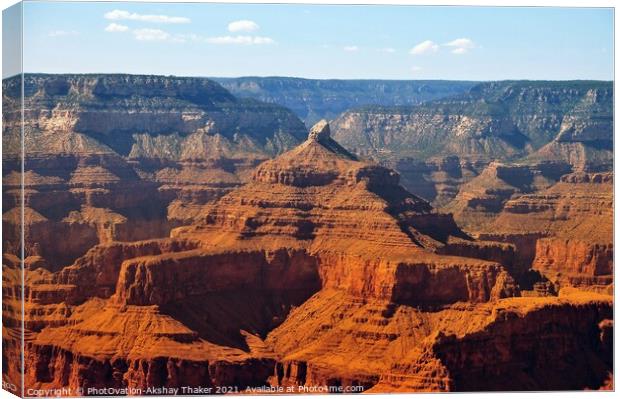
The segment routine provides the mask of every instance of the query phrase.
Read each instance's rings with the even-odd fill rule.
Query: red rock
[[[18,289],[19,258],[5,255],[5,269],[12,284],[5,284],[3,315],[9,322],[2,337],[9,345],[24,317],[26,385],[35,387],[85,389],[131,389],[232,386],[234,390],[265,386],[294,386],[300,394],[319,385],[360,386],[368,392],[520,389],[526,390],[605,388],[612,368],[610,339],[613,297],[564,288],[557,297],[550,289],[540,298],[520,298],[522,278],[531,271],[526,261],[537,263],[545,240],[559,239],[558,224],[542,230],[550,213],[569,205],[568,215],[578,214],[593,198],[605,205],[608,200],[605,177],[568,177],[540,194],[549,181],[529,168],[496,166],[470,187],[489,179],[516,186],[527,186],[546,198],[537,209],[519,206],[530,198],[517,189],[513,200],[502,197],[498,215],[488,219],[495,222],[507,217],[520,227],[523,215],[538,214],[536,229],[519,229],[513,237],[509,229],[486,232],[485,240],[478,240],[460,230],[450,214],[438,212],[426,201],[401,188],[398,175],[388,168],[358,159],[329,137],[329,126],[323,122],[313,129],[308,140],[298,147],[258,166],[252,175],[242,179],[217,172],[221,192],[210,197],[207,191],[190,193],[171,204],[167,214],[190,225],[174,228],[169,238],[117,243],[116,238],[133,239],[153,218],[129,227],[119,210],[135,205],[119,185],[129,178],[113,179],[124,169],[80,164],[72,171],[80,205],[67,219],[68,224],[95,227],[98,244],[58,271],[46,269],[48,258],[29,253],[25,292]],[[567,247],[580,261],[561,269],[562,276],[607,276],[611,269],[605,260],[612,248],[600,247],[598,253],[569,239]],[[183,174],[212,185],[210,173],[188,163],[182,170],[162,169],[156,178],[170,186],[156,193],[168,199],[185,187],[174,179]],[[43,223],[47,218],[33,209],[31,224]],[[544,263],[543,274],[560,268],[554,263]],[[25,297],[25,315],[17,311],[21,294]],[[554,246],[546,259],[561,259]],[[9,211],[5,220],[15,226],[16,216]],[[16,350],[6,352],[12,362],[19,358]],[[566,186],[582,188],[568,197]],[[575,361],[575,352],[588,354]]]

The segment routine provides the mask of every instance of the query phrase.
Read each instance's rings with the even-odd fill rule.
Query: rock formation
[[[538,193],[520,196],[508,202],[498,217],[494,220],[492,229],[515,234],[516,230],[522,234],[526,232],[536,233],[541,237],[536,243],[535,255],[532,266],[560,286],[566,285],[610,290],[613,282],[613,179],[611,173],[577,173],[563,176],[560,182]]]
[[[387,106],[416,105],[430,100],[448,97],[465,92],[477,83],[473,82],[459,81],[441,81],[433,80],[429,81],[377,80],[358,80],[308,79],[284,77],[242,77],[238,78],[212,78],[237,97],[252,98],[262,101],[282,105],[290,109],[309,126],[323,119],[333,119],[343,112],[360,106],[374,104]]]
[[[479,176],[461,187],[461,192],[443,209],[454,212],[455,218],[470,233],[482,239],[502,241],[516,245],[520,266],[523,271],[531,267],[541,273],[556,284],[557,288],[568,286],[610,291],[613,283],[613,178],[611,172],[597,173],[580,172],[563,175],[557,182],[545,178],[536,169],[532,174],[532,168],[522,166],[529,176],[521,187],[498,174],[498,165],[491,165]],[[517,174],[510,172],[511,179]]]
[[[300,393],[321,386],[357,386],[365,392],[584,389],[611,389],[613,318],[613,213],[612,86],[606,82],[392,82],[316,81],[275,78],[219,79],[233,94],[211,79],[123,75],[28,75],[3,81],[3,378],[9,384],[20,385],[21,339],[25,340],[25,384],[35,389],[135,389],[226,386],[240,392],[259,387],[292,387]],[[322,119],[306,134],[302,121],[280,104],[291,107],[306,123],[342,113],[331,125]],[[25,159],[21,154],[21,89],[23,81]],[[25,260],[20,260],[22,228]]]
[[[154,239],[168,237],[172,228],[192,221],[192,213],[238,186],[258,163],[296,145],[305,135],[303,123],[285,108],[252,100],[238,99],[209,79],[126,75],[28,75],[3,80],[3,258],[4,280],[3,343],[3,362],[4,378],[17,388],[20,384],[21,298],[27,298],[24,325],[28,336],[50,326],[58,327],[70,323],[75,307],[96,298],[108,298],[115,290],[122,259],[193,248],[192,243],[160,243]],[[22,275],[20,259],[22,228],[24,235],[24,262],[26,287],[21,287]],[[21,89],[23,83],[25,114],[21,113]],[[20,147],[23,117],[24,147]],[[43,387],[47,382],[32,384]],[[22,159],[25,173],[21,173]]]
[[[565,170],[562,174],[572,171],[600,172],[610,170],[613,158],[612,144],[613,130],[613,88],[611,82],[537,82],[508,81],[481,83],[460,94],[410,106],[368,106],[349,109],[336,118],[333,123],[334,137],[346,148],[356,154],[374,159],[396,169],[403,177],[403,183],[408,190],[426,199],[441,207],[454,198],[460,186],[479,174],[485,166],[494,161],[505,163],[519,162]]]
[[[450,214],[440,212],[399,185],[399,175],[389,168],[359,159],[332,138],[328,122],[320,121],[302,144],[259,165],[240,186],[192,209],[191,224],[173,228],[169,238],[121,242],[104,240],[63,268],[45,266],[46,259],[33,252],[28,259],[25,280],[25,384],[33,388],[114,389],[145,393],[148,388],[227,387],[238,393],[258,387],[292,387],[300,393],[320,386],[355,387],[367,392],[422,391],[593,389],[605,387],[613,366],[609,338],[613,323],[613,297],[562,286],[560,291],[540,290],[540,298],[522,297],[523,272],[517,268],[515,244],[477,240],[459,228]],[[119,183],[111,169],[79,164],[69,178],[94,208],[104,189]],[[520,188],[538,186],[551,190],[562,184],[604,184],[604,175],[566,177],[559,183],[531,178],[526,167],[512,183]],[[10,343],[19,320],[16,301],[20,293],[15,284],[6,284],[3,293],[9,304],[2,309],[6,323],[2,338]],[[73,223],[97,223],[99,212],[87,207],[69,218]],[[575,267],[576,274],[609,270],[602,260]],[[19,258],[5,255],[5,275],[19,273]],[[7,364],[19,363],[17,350],[4,352]],[[557,269],[553,264],[536,262],[541,273]],[[504,168],[496,166],[494,178],[503,179]],[[521,209],[508,201],[504,209]],[[68,183],[45,180],[48,185]],[[109,201],[130,201],[122,196]]]
[[[252,100],[237,99],[216,83],[207,79],[130,75],[49,75],[27,74],[24,79],[24,132],[25,174],[20,175],[20,113],[11,111],[12,104],[19,110],[21,79],[13,78],[3,81],[5,112],[3,127],[3,145],[5,149],[3,160],[3,229],[7,237],[14,237],[21,227],[16,217],[19,212],[21,179],[24,183],[26,222],[26,256],[42,256],[53,271],[68,265],[96,244],[114,241],[129,241],[167,237],[171,228],[191,222],[192,213],[239,185],[256,164],[296,145],[305,133],[302,122],[285,108]],[[9,251],[17,255],[18,247]],[[59,242],[58,235],[67,238]]]
[[[391,159],[409,157],[424,159],[435,156],[457,155],[468,159],[509,160],[530,154],[554,140],[563,143],[580,143],[594,150],[609,150],[611,141],[613,88],[610,82],[565,82],[561,85],[554,82],[505,82],[480,83],[462,94],[409,107],[382,107],[370,106],[349,110],[338,117],[334,122],[334,137],[346,148],[357,153],[371,156],[376,159]]]

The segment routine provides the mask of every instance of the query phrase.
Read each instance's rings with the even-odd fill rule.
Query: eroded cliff
[[[474,239],[459,228],[450,214],[443,214],[399,185],[399,174],[380,165],[362,161],[331,139],[329,124],[320,121],[301,145],[257,167],[245,184],[197,210],[191,226],[174,228],[169,238],[128,243],[113,242],[101,243],[58,272],[41,266],[42,258],[31,255],[26,277],[26,383],[33,388],[105,388],[132,389],[230,386],[239,391],[265,386],[294,386],[299,393],[317,386],[355,386],[370,392],[502,389],[530,390],[603,388],[612,369],[608,336],[612,325],[612,296],[578,291],[541,291],[542,298],[523,298],[515,245]],[[551,362],[557,366],[551,372],[540,365]],[[588,353],[575,364],[574,353]],[[6,266],[14,271],[16,260]]]

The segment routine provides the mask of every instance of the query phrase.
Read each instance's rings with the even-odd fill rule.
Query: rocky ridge
[[[570,286],[611,292],[613,285],[613,180],[612,172],[596,173],[571,173],[561,176],[559,180],[548,179],[525,165],[518,166],[528,178],[519,182],[514,180],[517,174],[512,171],[516,166],[493,164],[461,188],[455,199],[444,207],[444,211],[451,211],[460,225],[471,234],[482,239],[501,241],[516,245],[520,263],[523,269],[532,268],[541,272],[559,288],[565,286]],[[499,173],[500,167],[510,171],[508,178]]]
[[[518,162],[545,168],[570,169],[567,171],[606,171],[611,169],[613,157],[612,144],[613,129],[612,106],[613,90],[610,82],[594,82],[586,81],[564,82],[507,81],[477,84],[465,93],[408,107],[369,106],[351,109],[343,113],[333,121],[334,137],[347,149],[359,155],[377,160],[400,171],[406,188],[439,206],[452,200],[460,185],[475,177],[492,161],[507,163]]]
[[[400,186],[397,173],[380,165],[361,161],[331,138],[329,125],[321,121],[302,144],[272,160],[262,162],[245,184],[200,209],[193,225],[172,229],[171,238],[127,243],[107,242],[97,246],[69,266],[53,273],[42,266],[27,269],[26,336],[26,383],[33,388],[100,387],[133,388],[195,386],[233,386],[240,390],[258,386],[360,385],[370,392],[407,390],[428,391],[496,389],[507,386],[520,390],[600,388],[612,369],[608,338],[612,320],[612,297],[567,290],[541,298],[520,298],[521,290],[510,264],[514,249],[509,245],[479,242],[461,230],[449,214],[444,214]],[[451,246],[468,246],[468,257],[449,255]],[[557,366],[550,372],[537,366],[551,361]],[[6,358],[12,365],[17,355],[9,351]],[[15,270],[15,262],[4,264],[7,271]],[[498,380],[502,375],[515,375],[510,381]],[[574,353],[589,353],[575,361]],[[569,369],[575,378],[563,378]]]
[[[19,382],[21,311],[20,297],[24,296],[27,384],[39,388],[70,387],[234,386],[240,389],[257,386],[361,385],[369,392],[522,389],[606,389],[610,387],[613,286],[613,188],[610,102],[613,93],[606,82],[500,82],[479,84],[460,95],[400,109],[388,106],[372,134],[352,122],[350,132],[365,134],[378,145],[371,151],[335,141],[326,121],[315,125],[306,140],[303,125],[290,111],[275,105],[240,99],[208,79],[121,75],[27,75],[24,83],[27,105],[25,174],[20,177],[18,80],[4,81],[3,160],[3,335],[5,380]],[[21,288],[19,232],[22,176],[25,187],[25,290]],[[338,138],[347,112],[332,125]],[[389,84],[371,89],[385,92],[389,100]],[[334,100],[345,105],[365,97]],[[575,363],[573,353],[588,353]],[[450,146],[432,141],[444,137]],[[421,155],[420,146],[433,151]],[[553,371],[539,365],[555,364]]]
[[[68,265],[96,244],[114,241],[131,241],[168,236],[171,228],[188,222],[192,216],[186,209],[213,201],[241,183],[252,168],[262,161],[296,145],[305,135],[304,125],[291,112],[280,106],[236,98],[215,82],[205,79],[134,75],[52,75],[26,74],[24,78],[24,171],[26,226],[26,256],[42,256],[52,270]],[[21,79],[12,78],[3,81],[3,103],[6,109],[3,118],[3,204],[3,229],[10,242],[15,240],[20,228],[18,216],[20,200],[20,113],[11,111],[20,99]],[[57,245],[57,233],[68,239]],[[19,249],[13,248],[8,251],[16,254]]]
[[[242,77],[238,78],[212,78],[236,96],[246,98],[253,98],[261,101],[283,105],[290,109],[310,127],[321,119],[332,119],[349,109],[371,104],[388,106],[407,105],[416,105],[429,100],[451,96],[462,93],[474,86],[476,82],[454,81],[431,81],[373,80],[364,80],[308,79],[284,77]]]
[[[448,98],[431,101],[413,107],[368,107],[349,110],[334,120],[334,138],[349,150],[379,159],[410,156],[422,159],[449,154],[473,159],[512,160],[532,153],[553,141],[561,143],[579,143],[601,149],[610,149],[612,120],[611,115],[612,85],[608,82],[577,81],[573,82],[547,82],[508,81],[500,82],[480,83],[463,94]]]

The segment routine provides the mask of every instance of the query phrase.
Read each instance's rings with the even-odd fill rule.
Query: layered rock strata
[[[482,239],[499,241],[514,244],[517,251],[517,262],[523,271],[532,268],[541,273],[558,287],[570,286],[610,291],[613,281],[613,233],[612,229],[613,213],[613,178],[611,172],[591,173],[579,172],[562,175],[557,182],[540,174],[539,180],[529,178],[529,184],[521,185],[514,183],[514,167],[508,168],[512,181],[501,176],[497,167],[490,165],[481,175],[462,187],[455,199],[443,209],[454,212],[455,218],[471,233]]]
[[[36,266],[40,260],[33,257],[27,277],[26,383],[33,388],[133,389],[230,386],[234,392],[265,386],[293,386],[299,392],[319,386],[354,386],[369,392],[501,389],[531,390],[600,388],[612,369],[608,337],[612,322],[612,296],[567,290],[542,298],[520,298],[521,289],[514,277],[515,246],[475,240],[460,229],[449,214],[439,213],[427,202],[401,188],[395,171],[359,160],[331,138],[328,123],[319,122],[302,145],[259,166],[245,184],[200,209],[192,226],[174,228],[171,238],[130,243],[111,242],[99,245],[67,267],[55,272]],[[553,362],[558,368],[545,372],[540,365]],[[574,378],[561,378],[572,366]],[[574,353],[588,353],[574,364]]]
[[[213,201],[240,185],[258,163],[296,145],[305,133],[304,124],[285,108],[252,100],[239,100],[216,83],[207,79],[132,75],[52,75],[28,74],[23,77],[24,115],[20,114],[22,81],[18,78],[3,80],[3,103],[7,108],[3,118],[3,229],[6,237],[18,237],[21,227],[19,219],[23,178],[25,223],[25,256],[42,256],[52,271],[68,265],[96,244],[167,237],[172,227],[190,223],[202,205]],[[19,247],[11,245],[4,252],[19,254]],[[21,176],[21,153],[25,154],[23,176]],[[23,127],[24,148],[20,144]],[[58,235],[67,238],[59,242]]]
[[[378,159],[394,161],[407,157],[425,160],[432,157],[457,155],[465,160],[507,161],[531,155],[535,158],[545,160],[545,155],[556,154],[550,160],[569,164],[576,168],[595,170],[610,165],[613,123],[612,116],[613,87],[610,82],[531,82],[507,81],[480,83],[462,94],[413,106],[390,107],[370,106],[347,110],[334,121],[335,139],[351,151]]]

